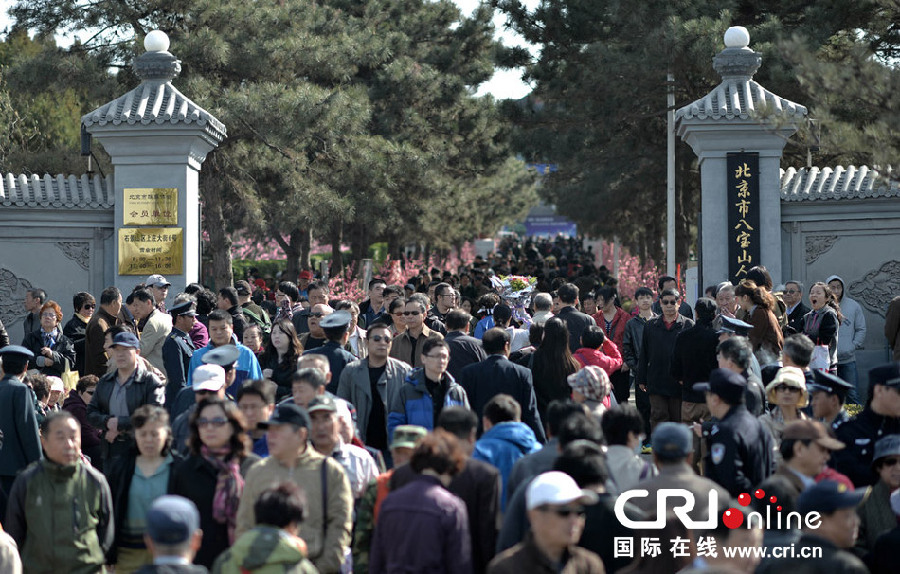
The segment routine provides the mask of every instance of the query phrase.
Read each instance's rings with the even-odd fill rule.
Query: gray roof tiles
[[[781,200],[785,202],[886,198],[900,197],[900,186],[897,181],[890,177],[892,171],[890,166],[882,173],[868,166],[850,167],[837,166],[836,168],[790,168],[781,170]]]
[[[8,173],[0,177],[0,206],[11,208],[41,208],[92,209],[110,209],[114,206],[113,180],[111,175],[104,178],[99,176],[90,177],[86,174],[77,177],[73,175],[65,176],[61,175],[53,176],[46,174],[42,177],[35,175],[15,175]]]
[[[745,78],[727,78],[705,96],[677,110],[676,119],[726,120],[741,119],[751,119],[760,112],[770,113],[782,119],[802,118],[807,115],[807,108],[770,92],[754,80]]]
[[[150,80],[142,82],[138,87],[82,117],[82,123],[86,126],[99,125],[144,124],[193,124],[205,128],[206,132],[220,141],[225,138],[226,130],[224,124],[186,97],[170,83]]]

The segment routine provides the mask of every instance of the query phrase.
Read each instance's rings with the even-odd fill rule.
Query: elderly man
[[[379,472],[374,460],[365,449],[344,442],[341,436],[336,404],[334,400],[327,396],[314,398],[307,406],[307,411],[311,419],[311,438],[314,448],[321,454],[334,458],[343,466],[347,474],[354,499],[359,499],[364,493],[367,485],[378,476]]]
[[[348,401],[356,407],[359,437],[366,445],[378,449],[387,454],[388,441],[387,436],[387,411],[390,394],[398,391],[403,382],[413,369],[407,364],[389,356],[392,343],[392,336],[388,325],[378,322],[368,328],[366,338],[368,354],[367,358],[349,364],[342,372],[337,389],[337,396]]]
[[[524,541],[496,556],[488,567],[487,574],[520,574],[524,572],[561,572],[584,574],[599,574],[605,571],[602,561],[596,554],[577,546],[585,524],[585,505],[596,503],[599,497],[594,491],[580,489],[574,479],[560,471],[551,471],[538,476],[528,487],[526,502],[531,531]]]
[[[151,365],[165,374],[165,363],[163,357],[163,347],[172,327],[172,316],[158,310],[152,294],[148,290],[142,289],[132,293],[133,301],[131,307],[135,319],[141,327],[141,344],[140,355],[149,361]]]
[[[126,455],[135,443],[131,425],[131,415],[137,408],[146,404],[161,406],[165,403],[165,383],[151,371],[144,367],[137,359],[141,341],[132,333],[126,331],[117,334],[113,337],[110,351],[117,369],[102,377],[87,408],[87,419],[90,424],[101,431],[106,442],[103,446],[104,467],[114,457]]]
[[[782,295],[784,301],[786,305],[787,326],[785,328],[785,336],[795,333],[802,333],[804,329],[804,317],[811,309],[802,303],[803,289],[803,284],[797,281],[792,280],[786,282]]]
[[[81,429],[75,417],[67,411],[59,411],[49,415],[43,422],[41,428],[41,442],[46,458],[31,465],[17,477],[10,494],[9,505],[4,526],[19,546],[23,563],[28,565],[28,572],[38,574],[92,574],[101,572],[114,537],[112,498],[106,479],[99,471],[81,460]]]
[[[41,328],[40,321],[40,310],[47,298],[46,292],[43,289],[35,288],[26,291],[24,306],[28,313],[25,317],[24,322],[24,330],[25,334],[32,332],[40,332]]]
[[[782,456],[782,461],[775,473],[758,485],[762,490],[789,493],[795,498],[808,488],[816,484],[816,477],[825,469],[832,452],[843,449],[845,444],[835,439],[830,438],[822,422],[807,420],[798,420],[785,425],[779,450]]]
[[[260,494],[274,483],[290,481],[302,486],[306,492],[308,512],[298,534],[308,544],[308,557],[322,574],[338,574],[344,561],[345,549],[349,547],[351,539],[351,513],[353,501],[349,482],[342,466],[334,459],[320,454],[309,444],[311,420],[305,410],[294,404],[282,404],[277,406],[270,420],[258,426],[266,431],[270,456],[253,465],[247,473],[237,516],[236,539],[257,524],[253,507]]]

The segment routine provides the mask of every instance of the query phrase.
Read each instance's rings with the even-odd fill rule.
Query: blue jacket
[[[534,433],[529,426],[521,422],[503,422],[495,425],[483,434],[481,438],[476,442],[472,458],[486,462],[494,466],[500,471],[503,488],[501,499],[501,510],[504,510],[507,497],[506,485],[512,469],[515,462],[526,455],[536,452],[541,449],[541,445],[536,439]]]
[[[388,414],[388,440],[392,440],[394,429],[401,425],[416,425],[421,426],[429,430],[433,430],[435,425],[433,400],[426,387],[424,369],[419,368],[412,371],[406,379],[398,392],[389,397]],[[465,390],[457,384],[451,375],[444,373],[442,382],[446,383],[448,388],[445,397],[443,406],[463,406],[470,409],[469,402]]]
[[[230,396],[235,396],[245,380],[262,379],[262,372],[257,358],[253,352],[245,346],[239,343],[231,343],[236,345],[240,353],[237,363],[236,374],[234,382],[230,385],[226,391]],[[192,386],[192,373],[199,366],[203,364],[202,358],[205,353],[215,347],[211,341],[207,346],[193,352],[190,364],[190,369],[186,383],[187,388]]]

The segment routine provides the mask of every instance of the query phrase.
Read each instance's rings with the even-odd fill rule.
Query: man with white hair
[[[532,318],[533,323],[542,324],[553,315],[551,308],[553,304],[553,300],[549,293],[539,293],[534,296],[532,304],[535,312]]]

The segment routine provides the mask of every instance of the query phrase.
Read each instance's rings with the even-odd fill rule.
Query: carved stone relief
[[[880,268],[871,270],[860,279],[851,283],[848,291],[850,295],[871,312],[884,317],[889,303],[900,291],[900,261],[894,260],[882,264]]]
[[[26,291],[32,288],[32,284],[28,280],[19,278],[11,271],[4,268],[0,268],[0,318],[7,329],[12,325],[24,319],[26,312],[23,305],[25,297]]]
[[[841,238],[836,235],[823,236],[817,235],[815,236],[807,236],[805,242],[805,257],[807,266],[814,263],[819,257],[831,249],[836,242]]]
[[[86,242],[57,242],[56,245],[68,259],[75,261],[79,266],[88,272],[90,264],[90,243]]]

